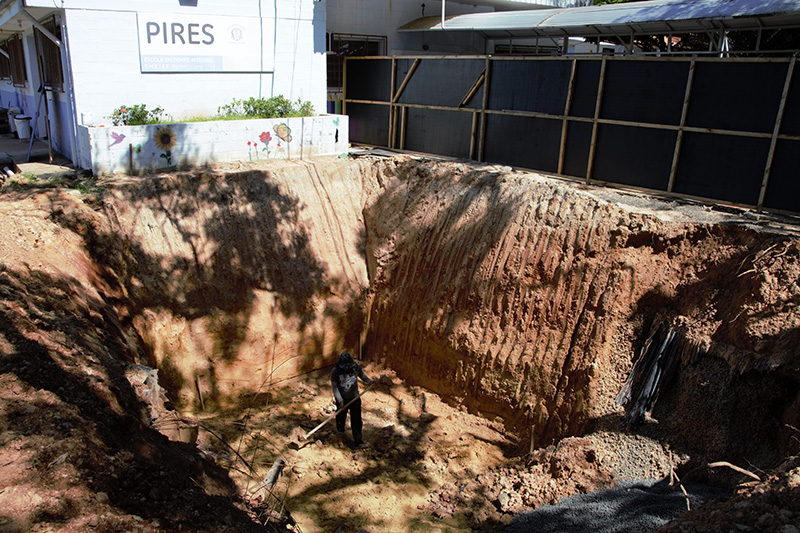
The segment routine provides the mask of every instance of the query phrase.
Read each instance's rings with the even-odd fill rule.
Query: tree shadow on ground
[[[56,278],[42,272],[17,272],[4,267],[0,271],[0,373],[3,394],[0,421],[3,448],[13,443],[27,452],[26,467],[16,466],[23,476],[14,482],[42,494],[62,493],[84,485],[93,494],[106,493],[109,505],[123,512],[174,527],[182,523],[197,531],[218,531],[237,523],[243,532],[263,530],[234,504],[235,490],[225,471],[199,456],[194,446],[170,441],[142,422],[149,417],[124,375],[126,360],[135,357],[125,339],[114,335],[115,327],[107,323],[102,312],[105,306],[73,279]],[[80,491],[60,505],[43,504],[29,516],[14,518],[44,524],[67,524],[87,512],[97,512],[94,496],[81,500]],[[104,509],[99,525],[103,527],[126,519]]]
[[[314,254],[301,214],[307,207],[297,198],[284,193],[270,172],[256,170],[223,176],[203,171],[169,174],[108,183],[110,193],[136,210],[126,215],[108,199],[100,204],[112,224],[105,224],[91,213],[75,209],[66,210],[54,205],[52,220],[82,236],[92,261],[98,266],[107,299],[123,316],[127,328],[139,317],[145,320],[166,310],[175,319],[203,320],[211,340],[209,360],[233,363],[251,328],[258,293],[268,292],[274,300],[274,313],[296,322],[299,342],[298,352],[303,354],[298,366],[309,371],[321,362],[318,353],[327,340],[306,331],[311,323],[324,316],[333,317],[342,337],[358,338],[351,325],[360,318],[360,309],[353,302],[359,298],[345,282],[329,275],[325,264]],[[164,380],[174,398],[179,386],[185,386],[186,376],[173,375]],[[212,367],[207,377],[212,399],[217,387],[217,374]],[[131,220],[118,217],[131,215],[139,226],[136,230],[123,227]],[[164,365],[178,369],[168,352]],[[326,298],[337,293],[342,304],[331,303]],[[326,301],[320,310],[318,300]],[[120,237],[117,226],[125,230]],[[147,364],[157,366],[150,357]]]

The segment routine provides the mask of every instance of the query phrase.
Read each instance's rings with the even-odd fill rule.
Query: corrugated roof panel
[[[466,30],[477,31],[489,34],[498,33],[506,35],[551,34],[567,32],[574,35],[593,35],[602,30],[614,31],[631,27],[645,31],[657,29],[661,31],[694,31],[706,29],[708,21],[716,21],[730,29],[748,27],[791,25],[800,24],[800,0],[652,0],[641,2],[567,8],[468,14],[446,18],[444,31]],[[427,17],[410,22],[398,31],[442,30],[440,17]]]

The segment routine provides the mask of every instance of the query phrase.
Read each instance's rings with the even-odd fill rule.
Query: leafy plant
[[[310,101],[303,101],[299,99],[294,103],[282,95],[269,98],[256,98],[252,97],[246,100],[234,99],[231,103],[218,108],[218,115],[226,119],[241,118],[279,118],[305,116],[314,116],[314,108]]]
[[[146,104],[137,104],[135,105],[124,105],[114,110],[109,117],[115,126],[124,125],[137,125],[156,124],[161,122],[165,118],[164,110],[160,107],[150,110],[146,109]]]

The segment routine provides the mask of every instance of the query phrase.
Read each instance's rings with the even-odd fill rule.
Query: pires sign
[[[258,18],[215,16],[138,13],[137,15],[141,72],[261,72],[261,26]]]

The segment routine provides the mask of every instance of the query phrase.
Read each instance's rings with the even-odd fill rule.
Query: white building
[[[234,99],[283,95],[292,100],[310,100],[318,112],[326,111],[325,5],[317,0],[132,0],[124,3],[111,0],[0,0],[0,108],[19,107],[26,116],[41,116],[35,125],[36,137],[45,138],[48,125],[53,148],[77,163],[80,159],[77,135],[79,125],[109,125],[111,112],[123,105],[145,104],[149,110],[160,107],[176,120],[190,116],[209,116]],[[45,85],[46,102],[41,96],[40,86]]]

